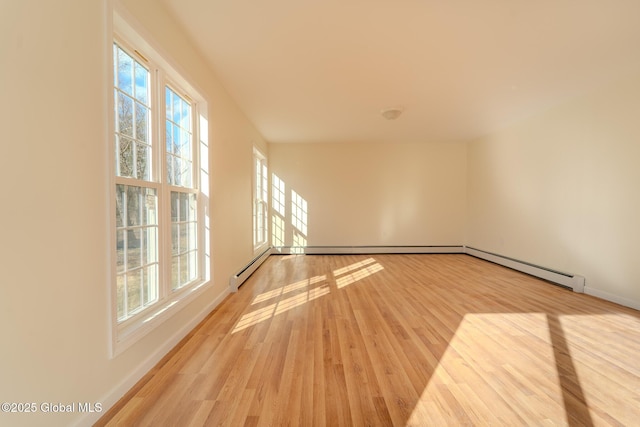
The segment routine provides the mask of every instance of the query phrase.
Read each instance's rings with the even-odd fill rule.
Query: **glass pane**
[[[134,169],[133,170],[134,162],[133,148],[134,143],[131,139],[122,137],[123,138],[119,138],[118,151],[119,149],[119,176],[133,177]]]
[[[187,230],[188,236],[188,247],[191,251],[197,248],[197,246],[196,223],[192,222],[188,224],[187,223],[188,232]]]
[[[173,145],[171,151],[172,154],[177,154],[179,153],[180,141],[180,129],[177,125],[172,125],[173,138]]]
[[[175,172],[173,168],[173,158],[171,155],[167,154],[166,159],[167,179],[168,184],[173,185],[174,185],[175,181],[174,176],[175,176]]]
[[[166,117],[167,119],[171,119],[173,115],[172,112],[172,107],[173,101],[172,96],[173,98],[173,93],[167,86],[165,89],[165,95],[166,113]]]
[[[191,121],[190,106],[187,102],[182,102],[182,108],[181,121],[180,125],[189,132],[191,129]]]
[[[133,137],[133,117],[134,103],[132,98],[122,93],[118,93],[117,100],[116,111],[117,115],[116,120],[116,128],[119,133],[124,135]]]
[[[150,156],[150,146],[142,143],[136,143],[136,166],[137,178],[141,180],[150,180],[150,172],[151,168],[150,165],[151,161]]]
[[[142,265],[141,252],[141,229],[136,229],[134,230],[127,230],[126,249],[126,257],[127,269],[131,269],[139,267]]]
[[[118,320],[122,320],[125,315],[125,292],[126,288],[125,275],[117,275],[116,281],[117,305],[117,316]]]
[[[135,65],[135,97],[144,104],[149,105],[149,72],[142,66],[136,62]]]
[[[126,217],[127,221],[126,224],[127,227],[135,226],[139,226],[141,223],[140,211],[141,207],[141,187],[126,186],[127,198],[127,208]]]
[[[184,180],[182,172],[182,162],[180,158],[175,156],[174,155],[174,159],[175,181],[175,185],[182,186],[184,186]]]
[[[149,300],[154,301],[158,299],[158,289],[159,285],[158,276],[158,265],[154,264],[149,267],[149,286],[148,284]]]
[[[174,173],[174,185],[178,186],[182,186],[183,184],[182,176],[181,161],[178,157],[172,156],[173,167]]]
[[[144,298],[143,302],[145,306],[157,299],[157,266],[158,265],[154,264],[145,269],[145,272],[143,286],[143,292]]]
[[[179,193],[179,221],[187,221],[188,219],[189,205],[189,195],[185,193]]]
[[[166,123],[165,133],[166,135],[166,150],[169,154],[173,152],[174,143],[173,138],[173,126],[174,126],[171,122],[167,120]]]
[[[142,300],[141,296],[143,273],[142,275],[142,270],[138,269],[127,274],[127,311],[130,313],[138,309],[142,306]]]
[[[191,159],[191,146],[190,135],[187,131],[183,130],[182,130],[180,134],[180,150],[178,154],[182,157],[186,159]]]
[[[192,162],[188,160],[182,160],[180,161],[181,169],[181,178],[180,176],[181,185],[185,187],[189,187],[189,189],[192,185],[192,180],[191,169]]]
[[[156,190],[146,188],[148,189],[144,189],[144,201],[143,199],[144,205],[142,211],[142,224],[147,225],[157,225],[157,203]]]
[[[158,262],[157,252],[158,254],[157,243],[157,227],[147,227],[142,230],[141,234],[142,240],[141,244],[142,248],[142,264],[145,265],[152,263]]]
[[[133,86],[132,82],[133,66],[133,59],[126,53],[122,49],[118,48],[118,67],[117,86],[123,91],[130,95],[133,95]]]
[[[182,123],[181,122],[181,100],[179,96],[177,96],[174,92],[174,96],[172,98],[173,102],[172,109],[173,107],[173,112],[172,121],[178,124]]]
[[[192,251],[188,254],[189,276],[189,280],[191,281],[196,279],[197,277],[197,258],[196,260],[197,253],[196,251]]]
[[[125,230],[117,230],[116,233],[116,255],[117,273],[122,273],[125,269]]]
[[[172,255],[178,255],[180,252],[180,225],[178,224],[172,224],[171,228],[172,230]]]
[[[124,185],[116,185],[116,227],[123,227],[125,219],[125,212],[124,210],[126,205],[125,200]]]
[[[136,112],[135,110],[136,116],[136,139],[144,142],[148,142],[148,133],[149,126],[148,109],[143,105],[139,103],[135,104]]]
[[[197,208],[196,195],[194,194],[188,194],[188,211],[187,220],[190,221],[196,221],[197,219]]]
[[[184,254],[180,256],[180,267],[181,265],[180,272],[180,285],[182,285],[186,284],[189,280],[188,259],[188,254]]]
[[[189,249],[189,244],[188,240],[189,234],[189,224],[180,224],[179,227],[179,240],[180,252],[183,253],[187,250]]]
[[[179,207],[180,193],[175,192],[171,192],[171,218],[172,222],[174,222],[179,220],[179,211],[180,211]]]

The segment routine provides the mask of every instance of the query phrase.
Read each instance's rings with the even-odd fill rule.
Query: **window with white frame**
[[[256,249],[266,244],[268,237],[268,170],[265,156],[258,150],[254,148],[254,165],[253,224],[253,238],[254,248]]]
[[[171,211],[171,286],[173,290],[180,288],[194,281],[198,276],[198,246],[197,193],[194,183],[193,152],[194,142],[192,127],[193,123],[192,106],[186,99],[177,94],[173,88],[165,86],[165,100],[166,122],[165,130],[166,148],[166,178],[170,187]]]
[[[129,333],[163,313],[205,280],[204,267],[205,218],[199,181],[203,175],[199,155],[203,141],[199,131],[206,118],[195,100],[201,97],[187,91],[178,82],[185,81],[169,67],[160,65],[148,52],[142,53],[118,37],[114,37],[113,50],[114,129],[113,162],[115,205],[114,281],[112,293],[114,297],[114,326],[117,335]]]

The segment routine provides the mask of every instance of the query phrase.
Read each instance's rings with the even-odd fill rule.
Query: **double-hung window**
[[[165,86],[166,121],[166,176],[170,194],[171,228],[171,289],[175,290],[187,285],[198,278],[198,219],[197,198],[198,192],[194,182],[194,149],[192,106],[186,99],[182,97],[170,86]]]
[[[254,249],[258,249],[267,243],[268,235],[268,170],[265,156],[261,152],[254,148],[253,156],[254,162],[254,177],[253,212],[253,237]]]
[[[114,245],[113,313],[116,344],[147,326],[177,303],[205,281],[204,254],[204,213],[200,183],[202,172],[199,154],[203,141],[199,131],[201,119],[206,121],[193,93],[187,92],[178,82],[183,80],[168,67],[164,67],[116,37],[113,46],[113,75],[114,125],[112,166],[115,198]]]

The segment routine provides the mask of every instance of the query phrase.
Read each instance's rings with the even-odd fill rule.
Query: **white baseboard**
[[[584,293],[605,300],[624,306],[638,310],[640,310],[640,302],[632,300],[627,298],[621,297],[611,293],[587,286],[585,286]]]
[[[186,336],[219,304],[229,295],[229,292],[224,292],[208,304],[190,321],[181,327],[177,332],[167,339],[161,347],[159,347],[140,364],[118,385],[109,392],[101,399],[97,400],[102,404],[103,411],[99,413],[86,413],[73,425],[80,426],[92,425],[112,407],[170,351]]]
[[[275,247],[271,249],[273,254],[366,254],[426,254],[449,253],[464,253],[464,246],[460,245],[446,245],[444,246],[307,246],[303,247],[287,246]]]
[[[465,253],[469,255],[501,265],[554,283],[573,289],[574,292],[583,293],[585,285],[585,278],[581,276],[558,271],[501,255],[469,247],[465,247]]]

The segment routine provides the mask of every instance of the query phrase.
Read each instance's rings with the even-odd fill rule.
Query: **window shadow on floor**
[[[556,367],[568,424],[570,426],[593,427],[593,422],[589,412],[588,405],[585,398],[566,339],[560,320],[557,315],[547,313],[547,319],[548,327],[553,349]]]

